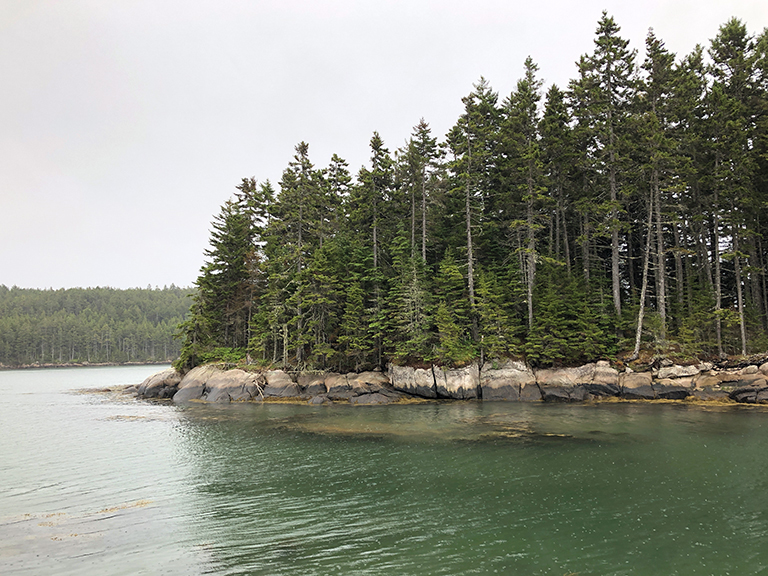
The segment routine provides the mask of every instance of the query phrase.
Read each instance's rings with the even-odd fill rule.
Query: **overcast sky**
[[[441,139],[462,111],[461,99],[483,75],[503,99],[521,75],[524,59],[531,54],[545,82],[565,87],[581,54],[592,52],[595,27],[603,9],[612,14],[640,56],[649,26],[680,58],[715,36],[720,25],[733,15],[743,20],[752,34],[768,27],[768,2],[762,0],[537,1],[337,0],[169,1],[147,0],[0,0],[0,285],[47,288],[86,286],[136,287],[191,284],[197,276],[208,241],[211,220],[243,176],[278,182],[299,141],[308,141],[312,162],[322,168],[335,152],[348,161],[353,175],[368,158],[368,141],[377,130],[391,151],[402,146],[422,116]]]

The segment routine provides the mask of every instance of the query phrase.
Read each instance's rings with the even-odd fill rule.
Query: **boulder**
[[[767,375],[768,375],[768,362],[765,362],[759,366],[759,370],[762,374]]]
[[[262,394],[264,379],[260,374],[251,373],[238,369],[234,369],[213,374],[208,379],[205,385],[206,390],[203,399],[209,402],[218,402],[247,401],[257,399],[264,399]]]
[[[737,388],[729,393],[729,397],[733,400],[740,403],[756,403],[759,390],[751,385]]]
[[[281,370],[275,370],[265,372],[266,384],[267,384],[263,391],[264,396],[269,397],[297,397],[301,395],[301,391],[296,383],[292,380],[288,374]]]
[[[308,404],[316,405],[325,404],[330,404],[334,403],[324,394],[323,394],[312,397],[308,400]]]
[[[710,372],[703,372],[694,378],[693,383],[696,388],[712,388],[719,385],[721,381],[717,374],[713,374]]]
[[[145,379],[137,388],[136,393],[143,398],[171,398],[176,392],[183,377],[174,368],[170,368],[154,374]]]
[[[733,385],[738,387],[751,386],[763,387],[768,386],[768,382],[763,374],[758,372],[759,373],[755,373],[745,374],[740,377],[738,381],[730,383]]]
[[[520,391],[520,402],[538,402],[542,401],[542,395],[541,391],[538,386],[534,383],[521,384]]]
[[[725,391],[718,388],[709,387],[709,386],[707,387],[698,387],[692,390],[692,393],[695,399],[700,400],[707,401],[726,400],[730,395]]]
[[[479,378],[479,367],[475,364],[466,367],[453,369],[447,368],[434,367],[433,370],[435,378],[437,396],[441,398],[464,399],[478,398]]]
[[[395,389],[414,395],[426,398],[436,398],[437,394],[434,374],[432,369],[415,368],[390,364],[388,373],[391,384]]]
[[[724,370],[724,371],[715,372],[720,382],[728,384],[738,382],[743,376],[737,372],[739,371]]]
[[[729,397],[737,402],[744,403],[763,403],[768,402],[768,383],[763,379],[754,381],[736,388],[729,393]]]
[[[327,391],[327,396],[334,400],[348,399],[355,395],[350,384],[349,383],[346,375],[333,374],[326,377],[325,384]]]
[[[350,403],[354,404],[363,405],[371,405],[390,404],[392,401],[392,399],[382,394],[376,393],[372,393],[368,394],[364,394],[350,398]]]
[[[692,394],[692,389],[689,387],[659,384],[654,383],[653,388],[657,398],[662,399],[683,400]]]
[[[298,376],[297,382],[301,390],[305,393],[312,396],[323,394],[327,391],[325,384],[326,374],[311,374],[303,373]]]
[[[389,378],[381,372],[376,372],[371,371],[360,373],[349,373],[346,377],[348,383],[355,395],[358,395],[377,392],[381,390],[390,383]]]
[[[739,372],[743,375],[750,375],[757,374],[758,372],[758,367],[754,365],[748,365]]]
[[[674,364],[670,366],[666,366],[659,369],[657,374],[657,378],[662,379],[671,378],[669,379],[697,376],[700,372],[711,370],[712,365],[708,363],[699,363],[701,364],[684,366]]]
[[[584,386],[545,386],[539,385],[541,392],[541,399],[545,402],[581,402],[589,399],[589,394]]]
[[[480,382],[483,400],[519,400],[522,385],[535,384],[535,376],[531,369],[522,362],[509,361],[495,369],[493,363],[487,362],[483,367],[480,373]]]
[[[544,369],[536,371],[536,382],[541,386],[574,386],[584,384],[589,384],[593,382],[596,366],[594,363],[572,368]]]
[[[652,385],[652,375],[648,372],[625,372],[620,374],[619,383],[622,391],[621,394],[624,398],[631,399],[655,399],[656,395]]]
[[[174,402],[183,402],[202,399],[206,391],[206,383],[211,376],[222,371],[213,366],[207,365],[194,368],[185,374],[179,385],[178,390],[173,397]]]
[[[693,388],[694,384],[694,377],[684,377],[682,378],[674,378],[655,379],[653,382],[654,389],[660,386],[665,387],[674,387]]]
[[[611,367],[609,361],[599,361],[595,366],[593,377],[591,383],[587,383],[583,384],[587,392],[596,396],[618,396],[621,391],[619,384],[619,374],[617,370]]]

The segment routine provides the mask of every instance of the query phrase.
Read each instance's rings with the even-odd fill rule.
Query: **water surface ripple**
[[[768,410],[760,408],[616,403],[572,406],[502,403],[429,404],[379,407],[268,405],[175,405],[133,401],[108,393],[78,393],[77,389],[111,387],[139,382],[158,367],[132,367],[11,371],[0,372],[0,574],[89,574],[408,575],[503,574],[522,575],[715,575],[768,574],[768,495]]]

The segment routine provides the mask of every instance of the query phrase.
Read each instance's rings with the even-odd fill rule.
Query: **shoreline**
[[[57,363],[42,363],[18,365],[6,365],[0,364],[0,371],[38,369],[67,368],[83,368],[98,367],[121,366],[138,366],[145,365],[149,366],[162,365],[170,365],[173,361],[129,361],[127,362],[79,362]]]
[[[535,370],[519,362],[509,361],[505,364],[487,363],[483,366],[474,365],[459,369],[434,366],[429,369],[390,365],[388,372],[338,373],[287,373],[281,370],[251,372],[240,369],[223,370],[215,365],[198,366],[183,375],[172,368],[157,373],[127,390],[140,398],[169,398],[178,403],[190,401],[223,402],[305,401],[311,404],[340,403],[373,405],[428,401],[457,400],[575,403],[602,401],[615,402],[639,400],[657,402],[672,401],[717,403],[768,404],[768,362],[739,369],[718,370],[710,363],[687,366],[670,364],[652,371],[636,372],[626,368],[622,373],[605,361],[574,368]]]

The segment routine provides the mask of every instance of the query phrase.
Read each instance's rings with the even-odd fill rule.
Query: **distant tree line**
[[[392,362],[461,364],[490,358],[523,357],[538,365],[575,363],[622,354],[630,359],[645,351],[683,356],[740,354],[768,349],[768,289],[766,285],[768,202],[768,32],[752,36],[740,20],[728,20],[709,44],[678,60],[650,30],[641,62],[612,18],[604,13],[595,32],[594,51],[579,58],[576,77],[563,89],[553,85],[544,93],[536,63],[529,57],[515,89],[502,101],[482,77],[463,101],[464,111],[441,142],[433,134],[422,119],[405,145],[392,154],[376,132],[370,140],[370,163],[352,177],[345,161],[334,154],[328,167],[317,169],[310,160],[308,144],[301,142],[275,190],[269,181],[243,180],[215,218],[206,263],[198,277],[192,310],[182,327],[185,338],[179,365],[186,368],[215,357],[298,367],[352,369]]]
[[[38,364],[163,361],[170,361],[178,358],[181,342],[174,335],[189,306],[189,290],[173,286],[161,289],[142,289],[82,288],[51,290],[25,289],[0,285],[0,364],[7,366]]]

